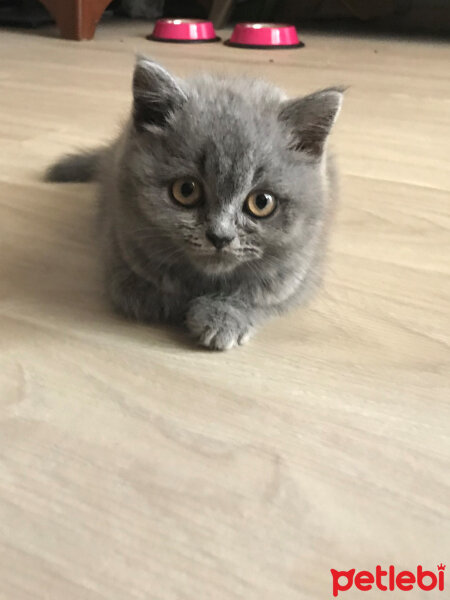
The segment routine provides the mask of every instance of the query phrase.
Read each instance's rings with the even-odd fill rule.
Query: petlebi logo
[[[444,591],[445,583],[444,578],[446,565],[440,563],[437,567],[437,571],[425,570],[422,565],[418,565],[415,571],[397,571],[392,564],[384,570],[380,565],[376,566],[375,572],[367,571],[362,571],[356,572],[355,568],[347,571],[338,571],[331,568],[333,596],[337,597],[341,592],[345,592],[349,590],[353,587],[361,591],[369,591],[373,589],[377,589],[381,591],[410,591],[416,589],[427,591],[435,590]]]

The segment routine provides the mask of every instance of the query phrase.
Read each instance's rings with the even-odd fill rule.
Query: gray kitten
[[[85,181],[97,178],[100,184],[100,209],[99,222],[108,293],[116,309],[135,320],[183,323],[200,344],[212,349],[224,350],[245,342],[262,321],[305,299],[320,278],[321,262],[332,206],[331,197],[335,187],[332,166],[326,151],[326,140],[342,103],[341,89],[327,89],[299,99],[287,100],[280,90],[263,81],[244,78],[229,79],[203,75],[187,81],[178,80],[159,65],[143,57],[137,60],[133,81],[133,114],[120,136],[110,147],[88,153],[68,156],[50,168],[46,177],[51,181]]]

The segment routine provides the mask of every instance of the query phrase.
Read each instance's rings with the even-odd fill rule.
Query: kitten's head
[[[243,264],[262,260],[273,261],[302,248],[315,224],[321,222],[326,202],[326,182],[324,158],[326,140],[341,105],[342,93],[339,89],[328,89],[300,99],[286,100],[282,92],[268,83],[247,78],[231,79],[203,76],[187,81],[177,80],[158,64],[141,57],[136,64],[133,82],[134,105],[130,144],[129,168],[135,194],[152,230],[169,241],[177,253],[183,253],[197,269],[212,275],[228,272]]]

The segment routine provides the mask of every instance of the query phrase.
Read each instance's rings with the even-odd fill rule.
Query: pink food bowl
[[[156,41],[177,43],[189,43],[214,42],[220,39],[216,34],[213,25],[210,21],[194,19],[172,19],[161,19],[156,22],[152,34],[147,38]]]
[[[305,45],[299,40],[295,26],[286,24],[266,23],[237,23],[230,38],[226,43],[231,46],[256,49],[293,48],[303,47]]]

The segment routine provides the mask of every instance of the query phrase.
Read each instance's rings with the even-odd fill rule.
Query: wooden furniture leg
[[[110,4],[111,0],[40,0],[54,19],[58,27],[63,38],[75,40],[92,39],[95,33],[96,26],[107,6]]]

